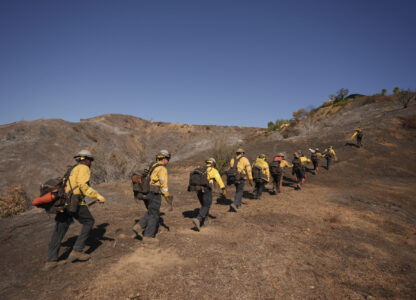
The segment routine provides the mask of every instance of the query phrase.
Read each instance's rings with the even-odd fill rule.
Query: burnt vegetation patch
[[[416,115],[412,115],[403,119],[403,123],[402,124],[404,128],[411,129],[416,129]]]

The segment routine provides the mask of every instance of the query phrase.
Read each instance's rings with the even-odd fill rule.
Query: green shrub
[[[276,130],[275,125],[275,123],[271,121],[269,121],[267,125],[268,131],[271,132]]]
[[[236,149],[240,147],[240,145],[233,146],[229,146],[223,141],[218,141],[215,145],[213,151],[212,156],[216,161],[216,167],[220,174],[222,175],[227,168],[228,168],[230,160],[235,156],[235,153]]]

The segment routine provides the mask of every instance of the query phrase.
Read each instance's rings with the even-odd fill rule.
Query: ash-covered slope
[[[31,197],[38,194],[38,185],[49,178],[62,175],[65,171],[67,166],[73,164],[72,156],[80,150],[85,148],[91,150],[96,158],[93,166],[92,179],[93,183],[109,182],[127,177],[131,171],[150,161],[158,150],[166,148],[173,153],[173,161],[184,158],[214,146],[219,141],[229,144],[239,143],[248,137],[264,131],[258,128],[241,127],[189,125],[173,123],[153,122],[126,115],[109,114],[73,123],[57,119],[26,121],[0,126],[0,189],[13,184],[23,184],[26,191]]]

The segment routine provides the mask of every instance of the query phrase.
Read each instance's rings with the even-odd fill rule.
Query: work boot
[[[56,261],[50,261],[46,262],[42,269],[42,271],[46,272],[51,270],[57,267],[58,266],[58,262]]]
[[[66,260],[62,260],[60,261],[47,261],[44,266],[43,265],[42,271],[49,271],[60,265],[62,265],[66,264],[67,261]]]
[[[297,184],[296,188],[297,190],[301,190],[301,185],[299,184]]]
[[[274,190],[273,190],[269,193],[272,195],[276,195],[276,191]]]
[[[90,255],[82,252],[80,251],[72,250],[67,260],[71,262],[73,262],[77,260],[84,261],[86,261],[90,259]]]
[[[139,238],[140,240],[141,236],[141,235],[144,230],[141,226],[140,223],[137,222],[133,227],[132,229],[135,234],[133,237],[134,238]]]
[[[230,206],[230,211],[235,212],[237,212],[237,208],[235,204],[233,202]]]
[[[198,231],[200,231],[200,220],[198,218],[194,218],[192,221]]]
[[[204,223],[202,223],[206,226],[211,224],[211,220],[208,215],[204,220]]]
[[[159,240],[157,238],[149,237],[144,236],[142,241],[143,243],[143,244],[151,246],[153,245],[157,246],[159,244]]]

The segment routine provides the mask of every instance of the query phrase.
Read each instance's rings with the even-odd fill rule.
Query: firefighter
[[[315,148],[315,150],[311,149],[311,156],[310,161],[311,159],[314,168],[312,173],[315,175],[316,175],[319,169],[319,158],[324,156],[320,153],[320,152],[319,148]]]
[[[332,146],[329,146],[329,148],[325,149],[324,154],[325,159],[326,157],[327,163],[327,170],[329,171],[331,164],[332,166],[332,161],[333,159],[337,160],[336,154]]]
[[[249,180],[250,185],[253,186],[253,182],[251,166],[249,160],[244,156],[245,152],[242,148],[236,149],[236,157],[231,159],[230,163],[230,167],[233,168],[236,160],[237,162],[237,170],[240,175],[239,181],[235,183],[236,191],[234,201],[230,206],[230,210],[235,212],[241,207],[242,203],[242,198],[244,190],[245,180]]]
[[[296,187],[297,190],[300,190],[302,185],[305,181],[306,176],[305,175],[305,164],[309,162],[311,162],[311,160],[307,159],[302,153],[296,152],[294,154],[294,158],[292,162],[293,167],[292,171],[292,175],[296,175],[297,186]]]
[[[271,193],[272,194],[280,193],[281,192],[283,177],[283,172],[284,168],[289,167],[293,167],[293,165],[284,159],[285,155],[284,153],[280,153],[274,157],[272,162],[269,164],[270,168],[270,172],[273,180],[273,189]]]
[[[356,129],[355,129],[354,133],[351,138],[354,139],[352,138],[356,137],[357,145],[358,148],[361,148],[362,147],[362,143],[363,133],[361,129],[362,128],[358,128]]]
[[[253,177],[254,182],[255,180],[254,198],[256,199],[260,199],[265,186],[270,180],[270,174],[269,165],[266,161],[266,157],[265,154],[260,154],[257,158],[252,167]]]
[[[161,150],[156,156],[156,162],[151,166],[150,181],[150,190],[147,195],[148,203],[148,209],[144,216],[140,220],[139,222],[134,225],[133,230],[138,237],[140,237],[143,231],[143,236],[142,238],[143,242],[151,243],[158,242],[155,238],[158,229],[160,217],[160,209],[162,200],[162,196],[172,206],[173,197],[169,195],[168,186],[168,172],[166,167],[168,164],[171,157],[170,153],[166,150]]]
[[[69,204],[57,213],[55,219],[56,224],[49,245],[47,262],[44,267],[45,272],[54,268],[59,264],[62,264],[68,261],[72,262],[76,260],[85,261],[91,257],[87,254],[82,252],[86,241],[94,224],[94,219],[86,205],[85,198],[96,198],[101,203],[105,203],[106,199],[95,190],[89,186],[90,175],[91,173],[90,168],[94,159],[90,151],[86,150],[81,150],[75,157],[77,164],[71,171],[65,187],[65,191],[67,195],[71,195]],[[70,254],[67,260],[58,263],[58,256],[62,241],[69,227],[73,222],[74,217],[82,226],[81,232],[77,238]]]
[[[208,187],[204,187],[197,191],[197,196],[200,202],[201,206],[197,218],[194,218],[192,221],[198,231],[200,231],[200,227],[208,220],[209,216],[209,211],[212,204],[212,192],[215,182],[217,183],[222,191],[222,196],[225,197],[226,195],[226,191],[225,186],[220,175],[218,171],[215,167],[216,167],[216,161],[214,158],[210,158],[205,161],[206,165],[206,170],[208,182]]]

